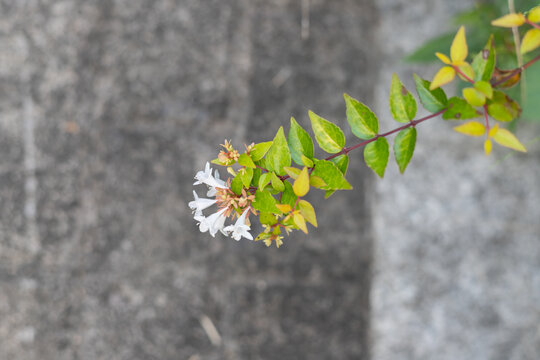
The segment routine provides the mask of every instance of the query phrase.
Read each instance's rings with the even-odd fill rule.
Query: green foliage
[[[270,193],[268,190],[261,191],[260,189],[255,192],[255,200],[252,204],[253,208],[262,212],[276,213],[280,213],[279,209],[276,208],[276,201],[274,197]]]
[[[403,173],[408,165],[412,157],[415,148],[417,133],[416,129],[413,127],[409,127],[399,132],[394,141],[394,148],[393,146],[396,161],[399,167],[401,173]]]
[[[448,109],[443,115],[443,119],[448,120],[453,119],[460,120],[469,119],[481,116],[483,114],[477,110],[472,106],[465,100],[461,98],[457,97],[451,97],[448,102]]]
[[[311,122],[312,128],[316,138],[317,142],[321,148],[328,153],[337,153],[342,150],[345,144],[345,137],[342,131],[338,126],[323,118],[317,115],[311,111],[309,111],[309,115]]]
[[[417,106],[416,101],[412,95],[405,87],[402,83],[397,75],[393,74],[389,98],[390,108],[393,118],[397,121],[402,123],[406,123],[414,119],[417,111]]]
[[[288,144],[286,139],[284,133],[283,127],[280,127],[273,141],[272,145],[268,151],[265,158],[268,170],[273,171],[280,176],[285,174],[283,167],[290,166],[291,162],[291,156]]]
[[[308,133],[299,125],[293,117],[291,117],[290,122],[291,122],[288,137],[288,143],[293,161],[299,165],[303,165],[310,166],[304,162],[301,156],[303,156],[309,159],[313,159],[314,153],[314,145],[312,140]]]
[[[348,122],[354,135],[361,139],[369,139],[377,135],[379,124],[376,115],[364,104],[346,94],[344,94],[346,105],[346,114]]]
[[[366,145],[364,149],[364,158],[366,165],[372,169],[379,177],[383,178],[388,161],[389,155],[389,146],[388,142],[385,137],[381,137],[377,139],[377,140]]]
[[[448,100],[446,95],[442,88],[437,88],[431,91],[430,88],[431,82],[428,81],[421,78],[417,75],[413,74],[416,86],[416,89],[420,100],[425,109],[433,113],[440,111],[446,108],[448,104]]]
[[[321,178],[327,184],[322,189],[329,190],[349,190],[353,187],[348,183],[343,174],[337,166],[333,163],[329,161],[325,160],[316,160],[314,170],[312,174]]]

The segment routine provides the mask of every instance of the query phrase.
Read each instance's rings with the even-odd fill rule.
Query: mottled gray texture
[[[244,142],[266,140],[293,115],[306,127],[308,107],[344,126],[343,91],[370,102],[377,68],[374,34],[378,13],[370,1],[310,1],[308,37],[301,39],[301,2],[292,0],[267,1],[225,0],[0,1],[0,216],[0,359],[363,359],[368,359],[369,291],[372,234],[370,213],[365,198],[371,177],[356,161],[348,176],[357,191],[337,194],[322,208],[320,195],[311,197],[319,213],[320,229],[313,229],[310,238],[296,232],[280,249],[199,234],[186,203],[192,199],[193,174],[215,155],[225,137],[241,147]]]
[[[519,124],[518,136],[529,148],[528,154],[512,153],[495,144],[490,159],[483,156],[482,139],[466,137],[450,130],[456,124],[435,120],[418,126],[418,140],[414,157],[404,176],[400,175],[395,166],[390,166],[385,179],[377,182],[373,213],[376,234],[372,298],[372,324],[373,358],[378,360],[407,359],[413,360],[442,359],[531,360],[540,358],[540,151],[539,125]],[[380,85],[377,90],[378,111],[388,117],[387,93],[392,71],[396,71],[412,89],[411,71],[431,77],[436,69],[398,64],[397,59],[412,50],[426,39],[444,30],[440,25],[446,23],[449,15],[468,6],[472,2],[422,1],[387,0],[376,2],[382,18],[379,36],[387,42],[383,50],[387,60],[381,67]],[[399,37],[393,36],[398,28]]]

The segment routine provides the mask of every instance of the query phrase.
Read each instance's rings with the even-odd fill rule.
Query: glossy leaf
[[[342,150],[345,144],[345,137],[342,131],[338,126],[310,111],[309,110],[309,115],[311,122],[312,128],[316,138],[316,140],[320,147],[325,151],[329,153],[336,153]]]
[[[305,220],[301,213],[299,212],[294,212],[293,217],[294,222],[297,227],[305,233],[307,234],[308,232]]]
[[[297,168],[291,167],[285,167],[284,169],[288,176],[289,175],[291,178],[295,179],[297,178],[301,171],[302,170]]]
[[[271,180],[271,177],[273,173],[269,172],[268,172],[261,174],[261,175],[258,182],[258,189],[262,191]]]
[[[250,152],[249,154],[252,160],[254,161],[258,161],[262,159],[266,154],[272,145],[272,141],[267,141],[269,142],[265,142],[257,144],[256,144]]]
[[[281,212],[276,207],[276,201],[274,197],[266,190],[262,191],[258,189],[255,193],[255,201],[251,203],[253,208],[262,212],[279,213]]]
[[[270,176],[271,184],[273,189],[279,192],[282,192],[284,189],[284,185],[283,181],[276,176],[275,173],[271,173],[271,178]]]
[[[345,154],[343,154],[329,160],[330,161],[336,165],[343,175],[345,175],[347,171],[349,162],[349,156]]]
[[[437,72],[433,79],[433,80],[430,85],[429,90],[433,90],[442,86],[449,83],[454,80],[456,73],[453,67],[449,66],[444,66]]]
[[[288,137],[288,143],[293,161],[299,165],[308,165],[303,162],[302,157],[303,156],[309,159],[312,159],[314,155],[314,145],[312,140],[308,133],[299,125],[293,117],[291,117],[290,122],[291,122]]]
[[[395,138],[393,147],[396,161],[401,173],[403,174],[411,159],[413,155],[415,147],[417,134],[415,127],[410,127],[403,130],[401,130]]]
[[[286,181],[284,182],[285,188],[286,189],[282,192],[281,199],[282,200],[280,200],[282,204],[288,204],[292,207],[294,207],[295,203],[296,203],[297,197],[294,193],[293,188],[290,182]]]
[[[450,57],[453,63],[457,65],[464,61],[467,57],[468,53],[468,49],[466,41],[465,30],[464,26],[461,26],[458,31],[452,43],[450,50]]]
[[[230,188],[235,194],[240,195],[242,192],[243,186],[242,177],[238,175],[236,176],[235,176],[231,182],[230,187]]]
[[[240,170],[237,177],[239,176],[241,179],[242,183],[244,187],[249,188],[250,186],[253,175],[253,169],[251,168],[247,167]]]
[[[309,183],[309,176],[307,167],[304,167],[301,171],[298,177],[294,182],[293,186],[293,190],[296,196],[301,197],[305,196],[309,191],[310,184]]]
[[[298,207],[300,211],[300,212],[304,217],[307,222],[311,223],[314,227],[318,227],[315,211],[313,207],[308,201],[304,200],[300,200],[298,203]]]
[[[383,178],[388,161],[389,155],[389,145],[385,137],[381,137],[377,139],[377,140],[366,145],[364,149],[364,158],[366,165],[372,169],[379,177]]]
[[[486,101],[486,96],[475,88],[471,87],[467,87],[462,90],[462,94],[463,96],[470,105],[478,107],[484,105]]]
[[[517,151],[523,152],[527,151],[523,144],[518,140],[516,136],[506,129],[499,128],[497,132],[493,136],[493,140],[499,144],[499,145],[513,149]]]
[[[379,126],[378,119],[374,113],[364,104],[344,93],[344,97],[346,104],[346,116],[349,124],[354,135],[361,139],[369,139],[375,136],[378,132]]]
[[[312,159],[305,157],[307,156],[301,155],[301,160],[305,166],[309,167],[310,168],[314,166],[314,163]]]
[[[533,29],[529,29],[525,34],[522,40],[520,51],[523,54],[534,50],[540,46],[540,29],[534,28]]]
[[[292,207],[288,204],[276,204],[275,206],[281,211],[284,213],[289,213],[292,209]]]
[[[540,6],[536,6],[528,12],[528,17],[527,15],[528,20],[534,23],[536,23],[540,22]]]
[[[519,13],[510,13],[494,20],[490,23],[494,26],[505,27],[509,28],[523,25],[525,22],[525,18],[523,14]]]
[[[259,220],[261,224],[268,225],[273,225],[277,223],[277,221],[276,217],[273,213],[260,211],[259,216]]]
[[[483,123],[472,121],[458,126],[453,128],[455,131],[469,136],[473,136],[477,137],[485,135],[486,129]]]
[[[329,190],[349,190],[353,188],[347,181],[342,173],[335,164],[329,161],[325,160],[316,160],[314,169],[312,175],[321,177],[327,185],[322,189]]]
[[[448,106],[448,110],[442,115],[443,119],[447,120],[452,119],[456,119],[460,120],[473,118],[478,117],[482,115],[482,113],[478,111],[467,102],[463,99],[457,97],[453,97],[449,99]]]
[[[442,88],[437,88],[433,90],[430,90],[430,82],[421,78],[415,74],[413,74],[416,86],[416,89],[421,102],[425,109],[433,113],[434,113],[443,109],[447,106],[448,101],[447,97]]]
[[[245,166],[250,168],[254,168],[256,167],[253,161],[250,156],[244,153],[240,155],[238,159],[238,164],[242,166]]]
[[[474,81],[489,81],[493,73],[495,65],[495,49],[493,45],[493,35],[491,35],[488,41],[483,50],[480,51],[474,58],[472,62],[472,66],[474,74]]]
[[[488,81],[476,81],[474,84],[474,88],[483,94],[486,98],[491,99],[493,96],[493,89],[491,85]]]
[[[417,106],[416,101],[412,95],[404,86],[397,75],[394,72],[392,79],[390,94],[389,98],[390,108],[393,118],[397,121],[402,123],[406,123],[414,119],[415,114],[416,116]]]
[[[500,91],[494,91],[492,99],[488,103],[487,109],[490,116],[499,121],[506,122],[511,121],[516,118],[520,116],[521,112],[521,108],[517,102],[512,99],[504,93]]]
[[[310,178],[310,186],[317,188],[322,188],[327,185],[326,184],[323,179],[318,176],[313,176],[313,174]]]
[[[284,133],[283,127],[280,127],[273,141],[272,145],[268,151],[265,158],[268,171],[273,171],[279,175],[285,175],[284,167],[290,166],[291,162],[291,156],[287,142]]]

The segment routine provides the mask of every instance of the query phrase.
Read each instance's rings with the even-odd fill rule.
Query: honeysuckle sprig
[[[209,163],[195,175],[195,185],[206,185],[208,189],[207,198],[200,198],[194,190],[194,200],[188,204],[201,231],[214,236],[219,232],[236,240],[243,238],[263,242],[268,246],[274,244],[279,248],[283,243],[283,238],[296,230],[308,233],[308,226],[318,227],[315,210],[308,198],[313,189],[322,190],[326,199],[338,190],[351,190],[353,186],[345,179],[351,154],[356,149],[363,149],[363,159],[366,165],[382,178],[388,165],[391,149],[400,172],[404,173],[413,156],[417,137],[417,126],[425,121],[441,116],[445,120],[460,121],[483,117],[483,121],[469,121],[455,127],[456,132],[475,137],[484,137],[484,150],[487,156],[492,152],[492,142],[525,153],[525,147],[509,130],[502,128],[501,124],[516,119],[521,114],[521,107],[503,91],[519,81],[521,72],[535,62],[540,61],[540,55],[517,69],[503,71],[496,68],[496,55],[492,36],[480,52],[467,61],[469,54],[466,37],[465,28],[461,27],[455,36],[450,49],[450,57],[440,53],[435,54],[445,65],[430,82],[414,74],[414,81],[420,105],[431,114],[415,119],[419,103],[403,84],[397,75],[393,75],[389,93],[389,102],[392,118],[401,125],[386,132],[380,131],[378,118],[368,106],[344,93],[347,121],[352,133],[361,141],[347,147],[344,133],[338,125],[311,111],[308,114],[311,126],[312,136],[292,117],[288,133],[281,126],[272,140],[245,145],[245,151],[239,151],[227,139],[212,163],[226,168],[228,179],[222,181],[217,170],[213,173]],[[442,87],[457,78],[467,82],[460,95],[448,98]],[[254,238],[250,232],[252,228],[250,215],[256,216],[263,230]],[[534,10],[519,18],[534,21],[538,10]],[[315,144],[328,155],[319,158],[315,157]],[[214,207],[216,211],[207,217],[202,213]],[[229,218],[233,223],[225,225]]]
[[[526,31],[521,42],[520,52],[524,54],[534,50],[540,46],[540,6],[536,6],[525,14],[523,13],[510,13],[492,21],[491,23],[493,26],[513,28],[514,27],[519,27],[525,24],[529,25],[533,28]]]

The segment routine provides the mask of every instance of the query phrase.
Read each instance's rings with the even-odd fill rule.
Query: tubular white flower
[[[195,179],[198,180],[192,185],[198,185],[203,183],[211,187],[216,188],[227,188],[226,183],[219,179],[219,174],[217,178],[215,178],[212,174],[212,170],[210,166],[209,162],[207,162],[204,171],[200,171],[195,175]],[[216,172],[217,174],[217,169]],[[212,195],[207,195],[210,196]]]
[[[246,225],[245,220],[246,216],[249,211],[248,207],[237,220],[234,225],[230,225],[224,228],[222,232],[232,232],[231,237],[238,241],[240,240],[242,236],[250,240],[254,240],[253,239],[252,235],[247,231],[250,230],[250,226]]]
[[[223,184],[223,188],[227,188],[226,184],[221,180],[220,179],[219,173],[217,169],[214,172],[214,180],[218,182]],[[212,186],[209,186],[209,189],[207,193],[207,196],[211,197],[216,195],[217,191],[216,187]]]
[[[197,215],[194,217],[196,221],[199,221],[199,228],[201,232],[209,231],[210,235],[214,237],[217,232],[220,231],[225,235],[227,235],[223,228],[226,217],[223,213],[228,209],[223,207],[223,209],[207,217],[201,215]]]
[[[189,202],[189,206],[193,211],[196,217],[197,216],[202,215],[202,210],[203,210],[211,206],[216,203],[217,200],[215,199],[199,198],[196,192],[194,191],[193,190],[194,199],[196,200]]]

